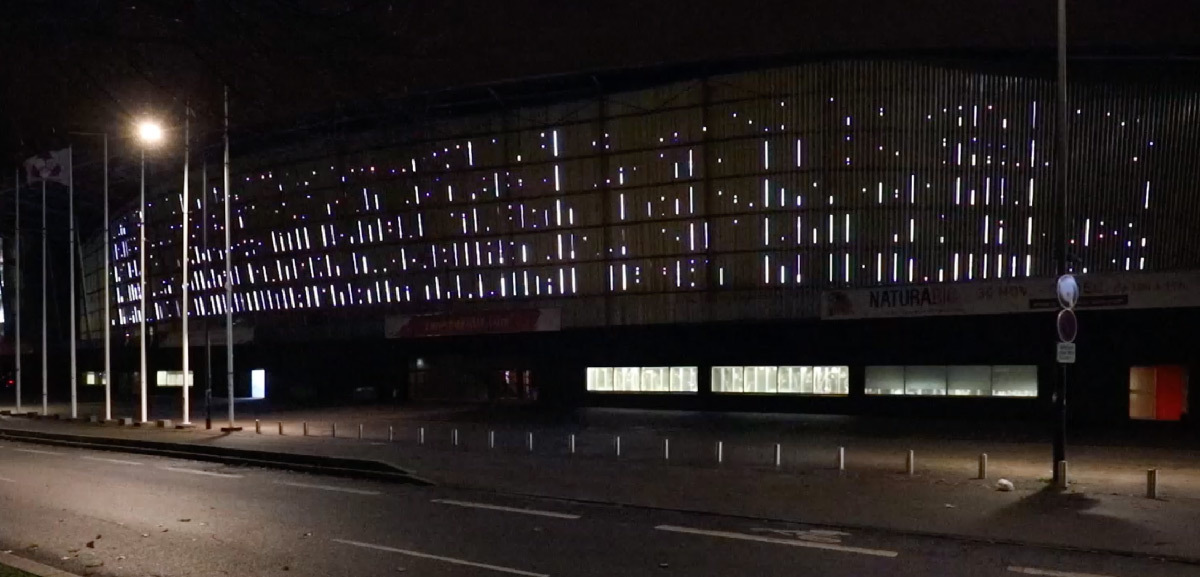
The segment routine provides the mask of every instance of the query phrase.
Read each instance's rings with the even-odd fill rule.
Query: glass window
[[[669,392],[670,388],[669,383],[669,374],[668,367],[643,367],[641,375],[641,392]]]
[[[992,368],[988,366],[949,366],[947,370],[948,394],[952,396],[992,396]]]
[[[698,367],[672,367],[670,370],[670,392],[691,392],[693,393],[698,391]]]
[[[905,370],[905,395],[916,396],[941,396],[946,394],[946,366],[907,366]]]
[[[587,370],[587,391],[613,391],[613,369],[610,367],[589,367]]]
[[[183,387],[183,371],[156,371],[156,382],[157,386],[168,387]],[[194,385],[194,372],[189,371],[188,378],[188,386]]]
[[[865,372],[865,393],[869,395],[905,395],[905,372],[903,366],[867,366]]]
[[[814,394],[813,381],[813,368],[805,366],[784,366],[778,368],[777,378],[778,380],[778,392],[781,394]]]
[[[992,395],[1010,397],[1036,397],[1038,393],[1037,378],[1037,366],[1027,365],[1029,366],[994,366],[992,373]]]
[[[849,391],[849,366],[820,366],[812,368],[814,380],[813,391],[815,394],[826,395],[848,395]]]
[[[771,366],[753,366],[744,368],[744,392],[758,394],[773,394],[777,392],[776,376],[777,372],[777,367]]]
[[[641,367],[618,367],[613,369],[613,391],[622,392],[640,392],[641,372]]]
[[[715,393],[743,393],[743,367],[712,367],[712,391]]]

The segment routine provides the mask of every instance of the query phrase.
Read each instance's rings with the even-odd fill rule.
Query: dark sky
[[[196,108],[198,121],[212,131],[219,125],[221,85],[230,85],[235,126],[244,130],[285,124],[291,119],[343,105],[368,106],[411,93],[533,76],[782,55],[935,50],[949,54],[986,50],[1049,54],[1054,38],[1054,0],[765,0],[716,2],[701,0],[159,0],[32,0],[6,3],[0,15],[0,156],[14,160],[63,141],[52,136],[68,130],[123,131],[132,118],[149,111],[179,123],[185,99]],[[1200,56],[1200,9],[1195,0],[1072,0],[1072,45],[1074,52]],[[114,142],[116,156],[125,150]]]

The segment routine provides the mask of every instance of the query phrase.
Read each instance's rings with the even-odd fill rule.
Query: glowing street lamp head
[[[140,141],[146,145],[151,145],[159,143],[163,139],[164,133],[160,124],[152,120],[143,120],[137,124],[137,134]]]

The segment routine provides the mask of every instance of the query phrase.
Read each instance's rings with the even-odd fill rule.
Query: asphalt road
[[[360,481],[127,454],[0,441],[0,549],[83,575],[174,576],[227,575],[348,576],[399,575],[473,576],[712,575],[932,576],[1095,575],[1129,577],[1197,575],[1198,567],[1138,558],[851,530],[843,531],[734,518],[525,498],[518,496]]]

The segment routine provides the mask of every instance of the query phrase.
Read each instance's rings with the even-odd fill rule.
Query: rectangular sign
[[[1060,308],[1055,293],[1055,280],[1047,278],[1023,278],[1003,281],[966,282],[825,291],[822,296],[821,318],[829,320],[932,316],[1001,314],[1055,310]],[[1077,277],[1080,287],[1079,309],[1162,308],[1200,307],[1200,271],[1187,271],[1174,273],[1140,273],[1082,275]]]
[[[1072,343],[1058,342],[1056,349],[1056,358],[1058,363],[1063,364],[1074,364],[1076,361],[1076,344]]]
[[[412,316],[408,315],[392,316],[385,319],[385,337],[390,338],[407,338],[483,334],[493,334],[550,331],[557,331],[561,329],[561,313],[559,309],[520,309],[505,311],[485,311],[473,313]]]

